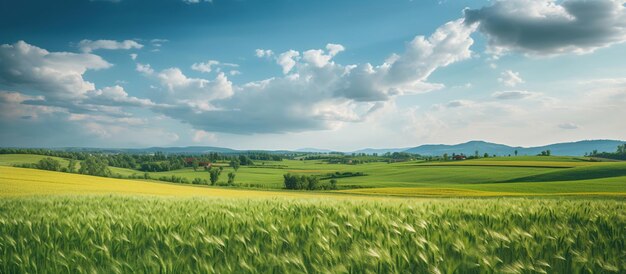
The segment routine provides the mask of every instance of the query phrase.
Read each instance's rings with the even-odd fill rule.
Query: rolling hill
[[[563,143],[559,143],[536,147],[516,147],[500,144],[491,143],[483,141],[474,141],[453,145],[424,145],[408,149],[403,152],[406,152],[429,156],[443,155],[445,153],[452,154],[452,153],[469,155],[473,155],[477,150],[481,156],[485,153],[492,155],[494,154],[500,156],[513,155],[517,149],[519,155],[535,155],[541,153],[541,151],[550,150],[552,155],[582,156],[586,153],[596,150],[600,152],[611,152],[615,151],[618,145],[626,143],[626,141],[610,140],[585,140],[575,142]]]

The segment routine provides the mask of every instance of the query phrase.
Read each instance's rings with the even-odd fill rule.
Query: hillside
[[[586,140],[574,142],[564,143],[559,143],[536,147],[516,147],[500,144],[491,143],[482,141],[472,141],[460,144],[452,145],[424,145],[408,149],[403,152],[413,153],[428,156],[437,156],[445,153],[450,154],[454,153],[468,155],[474,155],[477,150],[481,157],[484,153],[500,156],[514,155],[517,149],[518,155],[537,155],[543,151],[550,150],[552,155],[575,156],[582,156],[595,150],[602,152],[612,152],[616,150],[617,146],[626,143],[626,141],[610,140]]]

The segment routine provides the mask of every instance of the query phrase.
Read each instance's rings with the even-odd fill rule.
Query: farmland
[[[0,200],[0,273],[38,272],[173,273],[193,272],[216,273],[351,273],[500,272],[520,273],[527,272],[581,273],[586,272],[622,272],[626,270],[626,206],[622,201],[608,200],[514,199],[462,200],[388,200],[378,201],[319,199],[268,199],[242,200],[238,198],[164,198],[105,196],[95,197],[61,197],[42,198],[12,198]]]
[[[592,162],[583,158],[565,157],[512,157],[449,162],[412,161],[396,163],[330,164],[317,160],[267,161],[254,166],[241,166],[237,172],[237,180],[263,185],[261,189],[169,183],[147,179],[120,179],[15,167],[11,165],[37,162],[47,156],[35,155],[0,155],[0,273],[60,272],[81,273],[179,273],[192,272],[215,273],[489,273],[587,273],[591,272],[618,273],[626,271],[626,179],[624,162]],[[351,187],[330,191],[290,191],[282,189],[281,177],[284,173],[322,175],[335,172],[361,172],[365,175],[339,178],[339,184]],[[150,177],[175,175],[191,178],[209,176],[205,170],[184,169],[150,173]],[[111,167],[112,172],[131,174],[138,171]],[[65,164],[67,159],[55,158]],[[232,169],[221,163],[226,171]]]
[[[440,193],[445,197],[453,192],[459,194],[465,191],[468,195],[473,196],[482,191],[485,196],[511,195],[572,194],[625,196],[626,190],[626,162],[592,162],[585,158],[569,157],[543,157],[525,156],[523,157],[503,157],[461,161],[435,162],[414,161],[394,163],[375,162],[355,165],[341,164],[329,164],[319,160],[305,160],[261,161],[252,166],[242,166],[235,172],[227,163],[219,163],[224,169],[223,173],[236,172],[236,181],[239,185],[251,184],[258,188],[279,190],[283,188],[283,175],[287,173],[324,176],[326,174],[338,172],[360,172],[366,176],[355,176],[337,179],[339,187],[350,193],[411,196],[432,196],[436,189],[444,188],[448,190]],[[152,178],[176,176],[192,181],[196,178],[208,179],[208,173],[202,169],[183,168],[177,170],[162,172],[146,172]],[[47,156],[6,154],[0,156],[0,165],[9,166],[21,163],[34,163]],[[110,167],[113,174],[140,177],[145,173],[129,169]],[[63,164],[67,163],[66,159],[58,158]],[[226,176],[221,176],[224,183]]]

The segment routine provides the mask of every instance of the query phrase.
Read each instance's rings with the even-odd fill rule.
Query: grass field
[[[277,162],[267,161],[258,163],[253,167],[242,166],[237,173],[236,182],[242,184],[258,184],[270,189],[279,189],[283,187],[282,175],[286,173],[309,174],[324,174],[334,172],[364,172],[367,176],[350,177],[338,179],[338,185],[365,187],[369,188],[344,191],[349,193],[408,196],[431,196],[437,193],[436,189],[446,189],[440,193],[445,196],[467,195],[471,196],[526,195],[552,195],[563,194],[570,195],[577,194],[584,195],[624,195],[626,191],[626,162],[590,162],[583,158],[571,157],[506,157],[450,162],[432,162],[372,163],[356,165],[329,164],[318,161],[309,161],[287,160]],[[152,178],[174,175],[187,178],[190,182],[195,178],[208,179],[208,173],[203,170],[194,171],[191,167],[179,170],[149,173]],[[19,163],[33,163],[44,157],[35,155],[0,155],[0,165],[11,165]],[[111,168],[113,172],[128,176],[134,174],[139,175],[144,173],[138,171],[119,168]],[[224,172],[235,171],[227,167]]]

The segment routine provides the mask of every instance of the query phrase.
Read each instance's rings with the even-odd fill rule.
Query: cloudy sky
[[[624,0],[566,1],[538,0],[482,1],[420,0],[299,1],[289,0],[92,0],[42,1],[24,0],[0,2],[0,146],[54,147],[71,146],[106,147],[136,147],[206,145],[246,149],[292,149],[307,147],[347,150],[369,147],[407,147],[430,143],[457,143],[476,140],[526,146],[585,139],[626,139],[626,9]]]

